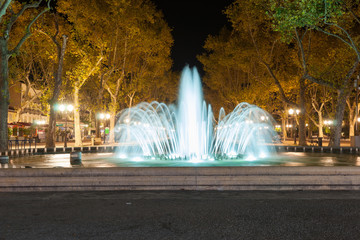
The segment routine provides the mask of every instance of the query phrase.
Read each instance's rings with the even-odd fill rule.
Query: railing
[[[12,139],[8,140],[8,150],[15,150],[28,149],[35,148],[36,150],[37,144],[37,139],[35,138],[25,138],[23,139]]]

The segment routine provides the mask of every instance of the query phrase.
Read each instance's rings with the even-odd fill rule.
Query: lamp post
[[[325,120],[324,123],[325,126],[329,128],[329,131],[331,127],[329,126],[333,125],[333,120]]]
[[[292,116],[292,123],[293,121],[292,128],[292,132],[294,139],[294,144],[296,144],[296,118],[295,120],[296,116],[297,115],[301,112],[300,111],[299,109],[293,110],[295,109],[289,109],[288,113]]]
[[[104,144],[106,141],[106,134],[109,134],[109,132],[106,132],[106,130],[105,126],[106,120],[110,119],[110,114],[108,113],[100,113],[99,116],[100,119],[103,120],[104,128]]]
[[[74,108],[73,105],[69,104],[67,105],[61,104],[59,107],[59,109],[62,113],[65,112],[65,136],[64,147],[67,147],[67,114],[68,112],[72,112]]]

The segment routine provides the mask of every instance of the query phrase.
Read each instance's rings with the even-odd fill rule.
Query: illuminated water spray
[[[256,106],[245,103],[239,104],[228,116],[221,108],[217,126],[215,123],[211,107],[203,99],[202,87],[199,75],[196,68],[185,67],[182,73],[179,96],[177,106],[157,102],[147,103],[143,102],[132,108],[122,111],[116,126],[116,135],[120,144],[118,152],[119,158],[131,158],[139,160],[145,158],[180,159],[187,159],[192,161],[237,158],[252,160],[265,157],[275,151],[271,141],[276,134],[273,128],[273,119],[267,112]]]

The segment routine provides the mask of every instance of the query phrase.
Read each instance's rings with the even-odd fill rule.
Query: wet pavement
[[[120,191],[118,192],[71,192],[0,193],[0,239],[133,239],[338,239],[360,239],[360,192],[356,191],[286,192],[268,192],[246,191],[235,192],[209,191]]]
[[[246,157],[237,159],[226,159],[214,161],[206,160],[193,161],[181,160],[140,158],[138,157],[124,159],[113,153],[82,153],[82,163],[81,167],[89,168],[90,167],[195,167],[211,167],[234,166],[287,166],[291,167],[302,166],[360,166],[360,156],[356,154],[349,154],[298,152],[280,152],[269,157],[249,160]],[[72,166],[70,160],[70,153],[58,153],[54,154],[47,154],[33,155],[18,157],[10,157],[10,163],[5,165],[0,165],[0,168],[23,168],[27,167],[36,168],[64,168],[79,167],[78,165]]]

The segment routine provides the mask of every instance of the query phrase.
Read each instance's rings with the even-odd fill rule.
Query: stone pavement
[[[244,239],[248,240],[255,239],[360,239],[360,192],[355,191],[343,192],[259,192],[253,191],[231,192],[212,191],[208,192],[184,191],[125,191],[121,192],[73,192],[51,193],[0,193],[0,239],[137,239]]]

